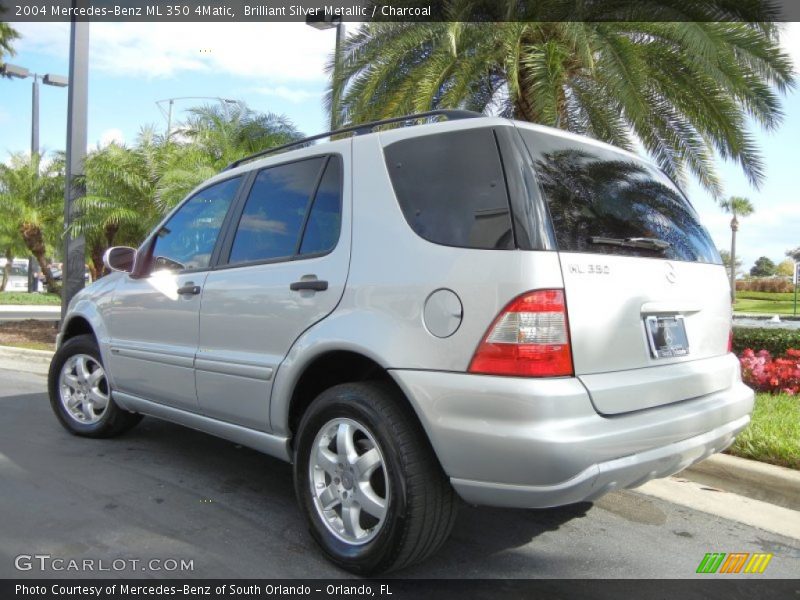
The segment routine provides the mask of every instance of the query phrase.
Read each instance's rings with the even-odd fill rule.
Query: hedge
[[[739,357],[745,349],[749,348],[757,352],[765,348],[774,356],[783,356],[788,348],[800,349],[800,330],[768,328],[734,327],[733,344],[733,350]]]

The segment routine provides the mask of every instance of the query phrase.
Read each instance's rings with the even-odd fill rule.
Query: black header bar
[[[10,22],[52,22],[76,20],[95,22],[304,22],[308,19],[340,19],[345,22],[384,21],[405,22],[549,22],[572,21],[593,22],[614,21],[700,21],[757,22],[800,21],[800,3],[795,0],[521,0],[515,3],[499,2],[495,0],[475,0],[471,2],[444,2],[437,0],[0,0],[0,20]]]

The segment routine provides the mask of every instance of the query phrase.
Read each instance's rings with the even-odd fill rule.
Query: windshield
[[[533,166],[549,210],[559,250],[564,251],[651,257],[685,261],[721,264],[720,257],[710,237],[699,221],[697,214],[680,191],[669,178],[653,166],[626,153],[578,141],[520,128],[520,133],[533,159]]]

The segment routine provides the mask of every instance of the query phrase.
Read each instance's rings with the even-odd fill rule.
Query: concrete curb
[[[676,475],[692,481],[794,510],[800,510],[800,472],[795,470],[723,454],[716,454]]]
[[[47,375],[50,363],[54,352],[50,351],[27,349],[10,346],[0,346],[0,369],[5,369],[42,375]]]
[[[62,307],[53,305],[0,305],[0,314],[5,312],[20,313],[27,313],[29,312],[34,313],[38,312],[51,313],[60,313]]]

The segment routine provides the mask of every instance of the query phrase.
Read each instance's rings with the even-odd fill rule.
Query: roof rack
[[[445,117],[449,120],[455,120],[482,117],[483,114],[468,110],[442,109],[430,111],[385,119],[341,128],[301,139],[296,141],[260,151],[237,160],[225,167],[224,171],[232,169],[246,162],[296,146],[300,146],[312,141],[343,133],[353,132],[354,135],[361,135],[373,132],[375,128],[383,125],[439,116]]]

